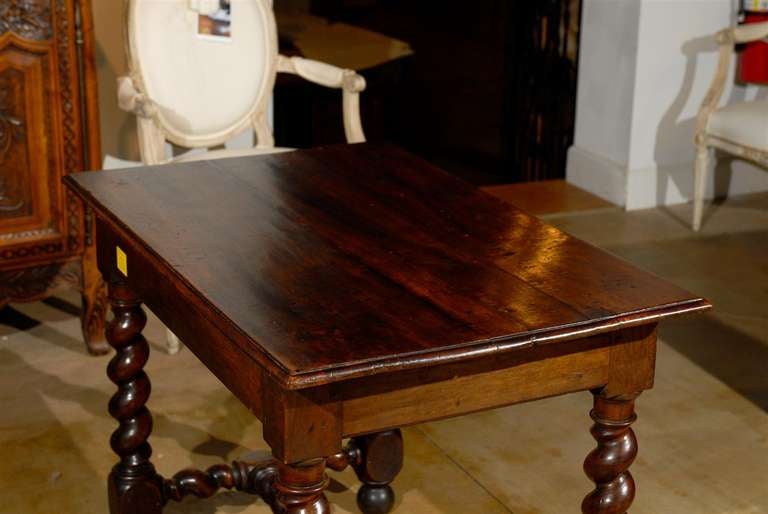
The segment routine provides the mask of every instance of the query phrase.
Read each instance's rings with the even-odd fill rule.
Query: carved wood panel
[[[44,239],[49,243],[52,238],[63,237],[63,227],[57,216],[62,188],[59,179],[59,158],[54,146],[57,137],[50,91],[55,90],[53,60],[49,49],[44,46],[28,44],[12,38],[6,38],[6,43],[0,47],[0,221],[2,228],[0,247],[23,240]]]
[[[80,253],[83,249],[84,218],[82,204],[62,187],[61,176],[84,169],[83,138],[82,129],[75,4],[72,0],[3,0],[0,9],[0,260],[0,265],[13,266],[22,261],[59,258]]]
[[[30,301],[45,298],[58,289],[64,287],[80,287],[82,276],[82,267],[78,261],[68,261],[70,262],[47,264],[30,268],[24,268],[13,270],[0,270],[0,308],[9,302],[20,301]]]
[[[12,68],[0,73],[0,219],[13,217],[30,216],[32,209],[32,184],[28,173],[29,169],[26,147],[25,127],[27,120],[25,109],[25,85],[23,72]]]

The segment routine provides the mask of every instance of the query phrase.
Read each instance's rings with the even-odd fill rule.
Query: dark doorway
[[[415,53],[395,65],[382,65],[381,69],[361,70],[370,84],[363,101],[364,122],[370,140],[385,139],[396,143],[477,185],[564,178],[566,153],[573,139],[579,19],[581,0],[541,0],[522,2],[503,0],[416,2],[412,0],[313,0],[308,3],[312,14],[370,30],[408,42]],[[318,119],[318,113],[332,115],[333,109],[314,106],[315,118],[312,129],[299,134],[295,131],[281,131],[280,112],[295,109],[301,101],[295,90],[282,89],[278,86],[276,97],[276,129],[279,144],[283,132],[296,146],[307,146],[331,141],[319,133],[332,124]]]

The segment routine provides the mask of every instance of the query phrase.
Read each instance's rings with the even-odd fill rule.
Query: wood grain
[[[349,387],[350,394],[356,394],[343,402],[345,436],[405,426],[425,421],[441,419],[569,392],[588,390],[599,386],[606,381],[609,365],[609,349],[603,348],[583,352],[577,356],[567,355],[523,364],[513,367],[477,373],[431,382],[422,376],[423,382],[377,392],[375,383],[369,385],[355,384],[363,389],[353,392],[354,386]]]
[[[423,366],[436,359],[458,360],[592,335],[631,325],[649,323],[663,316],[706,309],[708,302],[551,227],[396,148],[385,145],[364,144],[330,147],[282,154],[79,175],[66,180],[101,216],[119,238],[147,249],[133,266],[162,270],[190,300],[247,354],[253,356],[284,384],[297,389],[386,371]],[[147,286],[132,284],[142,296],[148,297]]]

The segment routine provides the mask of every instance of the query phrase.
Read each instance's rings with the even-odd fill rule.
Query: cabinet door
[[[79,92],[77,88],[77,67],[72,65],[75,55],[74,18],[70,3],[63,0],[3,0],[0,9],[0,267],[6,268],[38,261],[49,261],[64,258],[77,252],[82,245],[82,215],[79,202],[66,193],[60,179],[66,172],[81,169]]]

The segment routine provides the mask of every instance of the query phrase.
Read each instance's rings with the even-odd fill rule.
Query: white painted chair
[[[768,167],[768,101],[754,101],[734,103],[723,107],[718,107],[726,85],[735,44],[751,42],[768,38],[768,22],[764,22],[729,28],[718,32],[715,37],[719,45],[719,61],[715,77],[698,113],[695,136],[696,152],[694,171],[694,195],[693,228],[696,232],[700,229],[703,211],[703,203],[706,186],[706,177],[709,165],[710,148],[715,148],[739,157],[750,160],[762,166]]]
[[[343,120],[347,142],[353,143],[366,141],[360,120],[359,95],[365,88],[365,79],[353,71],[298,57],[286,57],[278,54],[276,29],[271,0],[127,0],[124,32],[129,75],[118,79],[118,100],[121,108],[136,115],[141,158],[146,165],[272,153],[291,149],[275,148],[267,112],[277,71],[290,73],[324,86],[341,89],[343,93]],[[214,150],[203,153],[188,153],[175,158],[166,158],[166,141],[190,149],[219,147],[232,138],[246,131],[254,131],[257,145],[245,150]],[[200,16],[216,16],[227,3],[231,6],[230,37],[200,35]],[[169,330],[168,353],[176,353],[180,348],[178,339]]]

